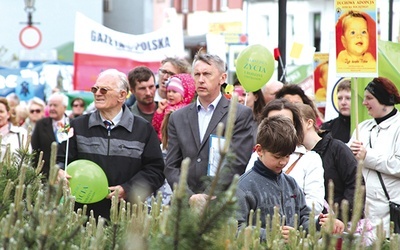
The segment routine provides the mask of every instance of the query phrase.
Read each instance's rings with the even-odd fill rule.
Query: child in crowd
[[[158,103],[158,107],[153,117],[152,124],[158,134],[160,141],[162,140],[162,133],[161,127],[164,120],[165,115],[170,113],[187,105],[191,102],[194,97],[195,93],[195,85],[194,80],[190,74],[183,73],[185,74],[178,74],[171,77],[167,83],[167,99],[163,99]]]
[[[347,200],[349,204],[349,210],[347,216],[351,220],[356,182],[356,178],[358,162],[357,161],[349,147],[341,141],[333,138],[332,134],[328,132],[321,132],[316,126],[316,116],[312,109],[309,105],[301,104],[296,104],[300,110],[303,122],[304,136],[303,145],[309,150],[317,152],[321,157],[323,163],[324,173],[325,200],[328,200],[329,181],[333,181],[334,187],[334,192],[333,201],[339,205],[339,211],[338,218],[343,218],[342,203],[343,200]]]
[[[266,239],[266,221],[267,215],[273,216],[275,206],[279,209],[280,216],[285,216],[285,220],[281,230],[282,235],[285,240],[288,240],[290,230],[294,229],[296,214],[298,215],[297,220],[297,226],[303,226],[304,231],[309,229],[309,220],[310,208],[307,206],[303,192],[294,179],[282,172],[289,159],[289,157],[294,151],[298,142],[295,128],[292,122],[289,118],[281,116],[273,116],[268,118],[263,119],[259,127],[257,135],[257,143],[255,148],[259,158],[254,164],[253,168],[241,176],[238,183],[237,195],[239,208],[237,215],[239,229],[242,229],[249,221],[250,210],[256,211],[260,208],[261,231],[260,233],[261,239]],[[334,224],[334,229],[333,233],[342,233],[344,229],[344,224],[337,219]],[[328,216],[320,214],[319,224],[324,225],[327,221]],[[256,215],[254,212],[253,226],[257,224]]]
[[[345,49],[341,51],[338,55],[337,62],[339,67],[342,66],[355,63],[359,63],[365,66],[375,66],[375,60],[372,54],[368,52],[369,46],[369,35],[367,19],[362,13],[354,11],[349,11],[343,19],[342,24],[342,33],[341,40],[342,44]]]
[[[314,206],[315,215],[323,211],[324,201],[324,195],[325,191],[324,186],[324,171],[321,158],[317,153],[309,151],[302,145],[304,137],[304,133],[300,111],[296,106],[285,99],[282,98],[273,100],[264,108],[260,116],[260,120],[263,120],[264,118],[279,115],[287,117],[291,120],[296,130],[296,134],[298,139],[298,143],[296,148],[289,158],[288,162],[283,170],[285,174],[289,175],[294,178],[304,193],[305,197],[306,203],[311,210]],[[250,169],[254,166],[254,162],[258,159],[258,154],[254,151],[247,166],[246,171]]]

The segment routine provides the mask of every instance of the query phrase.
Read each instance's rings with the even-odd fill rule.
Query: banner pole
[[[356,77],[354,78],[354,82],[355,88],[354,86],[355,103],[354,102],[355,106],[355,126],[356,140],[359,140],[359,128],[358,130],[359,119],[358,114],[359,116],[359,109],[358,111],[359,106],[358,104],[359,100],[358,89],[358,78]]]

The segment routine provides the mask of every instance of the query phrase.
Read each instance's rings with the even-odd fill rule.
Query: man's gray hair
[[[56,92],[52,94],[51,93],[50,97],[49,97],[47,102],[50,102],[50,100],[57,99],[61,99],[62,101],[63,106],[67,107],[69,102],[69,97],[64,94],[60,92]]]
[[[98,76],[98,78],[102,77],[106,75],[115,76],[113,77],[118,77],[119,81],[118,82],[118,86],[120,90],[123,90],[129,93],[129,85],[126,74],[116,69],[109,69],[102,71]]]
[[[220,73],[225,73],[227,70],[225,62],[219,57],[220,56],[204,53],[202,53],[200,49],[197,54],[195,56],[193,61],[192,66],[194,69],[194,64],[198,61],[202,61],[209,65],[213,65],[212,64],[217,68]]]

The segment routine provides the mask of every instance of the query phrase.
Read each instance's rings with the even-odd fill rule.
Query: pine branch
[[[209,218],[205,219],[205,222],[200,225],[199,231],[199,235],[202,235],[208,231],[212,230],[216,226],[218,226],[214,224],[222,219],[218,218],[222,215],[226,214],[226,211],[232,211],[232,209],[227,209],[235,204],[236,200],[236,189],[239,177],[236,175],[233,180],[231,184],[229,189],[226,192],[224,196],[221,200],[221,206],[216,209],[215,208],[216,212],[209,215]],[[201,223],[204,220],[200,220]]]
[[[181,220],[186,218],[182,218],[182,210],[184,209],[183,204],[183,199],[186,197],[187,179],[188,170],[190,162],[190,159],[185,159],[182,161],[181,168],[181,173],[179,183],[177,190],[177,192],[173,199],[174,204],[176,204],[176,217],[174,225],[173,247],[174,250],[178,250],[179,248],[180,236],[180,222]]]

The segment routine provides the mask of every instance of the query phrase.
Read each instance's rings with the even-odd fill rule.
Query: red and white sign
[[[42,39],[42,35],[40,31],[37,27],[33,26],[26,26],[20,31],[19,38],[20,42],[24,47],[28,49],[33,49],[40,45]]]
[[[181,57],[185,56],[184,49],[183,29],[177,25],[168,25],[157,31],[140,35],[133,35],[116,31],[108,28],[88,18],[80,13],[76,13],[74,53],[74,90],[90,90],[94,83],[99,73],[105,69],[114,68],[127,74],[133,68],[140,65],[147,66],[155,72],[158,70],[161,60],[167,57],[172,57],[176,56]]]

